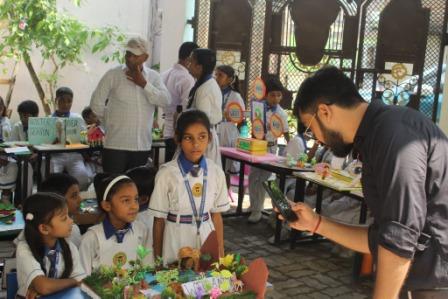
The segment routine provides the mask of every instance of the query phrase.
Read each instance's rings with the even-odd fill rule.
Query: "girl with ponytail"
[[[17,275],[19,288],[18,293],[19,297],[33,298],[42,295],[47,295],[71,287],[78,285],[81,280],[86,276],[80,264],[80,260],[79,253],[75,245],[65,239],[70,236],[72,228],[73,221],[69,216],[65,198],[57,194],[41,192],[28,197],[23,208],[23,212],[25,223],[24,233],[25,239],[18,242],[16,255],[17,261]]]
[[[192,51],[190,58],[189,72],[197,80],[190,92],[187,109],[194,108],[202,111],[206,114],[210,121],[211,127],[211,140],[206,151],[205,156],[215,162],[216,164],[221,165],[221,158],[219,150],[219,146],[220,146],[216,130],[218,125],[222,120],[222,93],[216,81],[212,76],[216,65],[216,53],[209,49],[199,48]]]

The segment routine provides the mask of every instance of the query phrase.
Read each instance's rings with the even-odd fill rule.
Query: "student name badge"
[[[264,138],[264,124],[262,120],[260,119],[254,119],[252,123],[252,131],[253,135],[256,139],[261,140]]]
[[[120,266],[122,266],[126,264],[127,260],[127,255],[123,252],[117,252],[113,257],[113,264],[116,266],[122,265]]]
[[[227,109],[226,117],[227,121],[237,124],[241,123],[243,120],[244,116],[244,112],[242,108],[239,103],[234,102],[228,104]]]
[[[278,138],[281,137],[284,132],[284,128],[282,120],[280,116],[276,113],[274,113],[271,117],[269,121],[269,125],[270,131],[274,138]]]
[[[253,89],[253,93],[256,99],[261,100],[265,97],[266,91],[266,87],[264,81],[260,78],[256,78],[254,82]]]
[[[201,183],[197,183],[193,185],[192,189],[192,193],[194,197],[200,197],[202,195],[202,191],[203,187]]]

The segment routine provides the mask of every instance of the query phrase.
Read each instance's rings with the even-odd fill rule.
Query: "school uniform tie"
[[[58,252],[55,250],[49,250],[47,254],[48,255],[46,255],[50,262],[50,267],[48,275],[49,278],[56,278],[57,273],[56,266],[57,262],[57,258]]]
[[[190,172],[193,177],[198,177],[199,175],[200,167],[199,165],[195,165],[191,168]]]
[[[115,231],[115,235],[117,239],[118,244],[119,243],[122,243],[124,238],[126,234],[129,230],[131,228],[127,228],[125,229],[117,230]]]

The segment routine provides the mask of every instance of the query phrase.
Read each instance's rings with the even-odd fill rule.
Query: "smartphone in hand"
[[[280,189],[275,181],[264,181],[263,186],[266,190],[271,198],[274,206],[278,209],[283,218],[289,222],[293,222],[299,219],[294,211],[292,211],[291,206],[286,197]]]

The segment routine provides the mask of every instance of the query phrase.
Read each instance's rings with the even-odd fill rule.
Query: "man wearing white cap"
[[[94,113],[98,115],[105,128],[106,134],[103,152],[103,167],[105,172],[118,173],[124,173],[127,169],[146,164],[151,149],[152,139],[152,128],[155,106],[166,107],[171,101],[168,91],[162,82],[158,73],[146,67],[143,63],[149,58],[149,50],[148,41],[138,37],[129,40],[126,46],[125,64],[109,70],[100,81],[92,96],[90,105]]]

